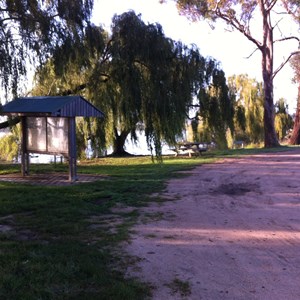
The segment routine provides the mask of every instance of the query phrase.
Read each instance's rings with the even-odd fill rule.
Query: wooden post
[[[30,175],[29,174],[29,157],[27,149],[27,126],[26,117],[22,116],[21,119],[21,172],[22,176]]]
[[[69,147],[68,151],[69,155],[69,181],[73,182],[77,180],[77,176],[76,157],[76,128],[75,117],[70,117],[72,118],[68,118],[68,134],[69,142],[68,140]]]

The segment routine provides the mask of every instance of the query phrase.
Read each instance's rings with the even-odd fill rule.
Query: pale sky
[[[206,57],[210,56],[221,62],[222,69],[225,71],[227,77],[240,74],[247,74],[252,78],[262,81],[261,70],[261,59],[260,52],[256,51],[250,58],[246,58],[255,50],[255,46],[240,33],[236,32],[229,32],[224,30],[224,23],[219,22],[216,29],[212,30],[206,22],[193,23],[183,16],[179,16],[174,2],[170,1],[166,4],[160,4],[158,0],[95,0],[94,16],[93,22],[98,25],[100,24],[109,31],[111,20],[114,14],[121,14],[129,10],[134,10],[136,14],[141,14],[142,18],[145,23],[157,23],[161,24],[165,35],[177,41],[181,41],[186,44],[196,44],[200,50],[201,55]],[[274,102],[282,97],[288,100],[290,113],[294,113],[296,106],[297,86],[291,83],[293,76],[290,66],[286,65],[282,71],[275,77],[274,86]],[[297,50],[297,44],[293,41],[288,43],[282,44],[281,48],[275,47],[275,57],[274,70],[280,64],[283,58],[288,56],[290,52]],[[281,24],[281,31],[295,32],[295,28],[291,23]],[[258,34],[261,31],[257,30]]]

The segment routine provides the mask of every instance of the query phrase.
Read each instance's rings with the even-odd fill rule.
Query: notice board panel
[[[26,117],[27,131],[27,150],[30,152],[53,153],[57,153],[61,154],[68,153],[68,118],[56,117]]]

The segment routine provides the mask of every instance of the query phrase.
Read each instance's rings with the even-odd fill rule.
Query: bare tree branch
[[[222,13],[220,9],[217,9],[215,12],[217,16],[224,20],[226,22],[240,32],[249,40],[254,43],[257,47],[257,48],[261,49],[262,46],[260,42],[257,40],[251,35],[249,30],[235,18],[233,18],[223,13]]]
[[[261,50],[259,48],[255,48],[252,53],[248,56],[245,58],[249,59],[253,54],[254,56],[254,54],[257,50]]]
[[[283,19],[282,17],[281,19],[276,22],[276,24],[271,28],[275,29],[273,28],[277,27],[281,34],[282,36],[282,32],[278,25]]]
[[[267,11],[271,11],[277,2],[277,0],[272,0],[274,1],[271,1],[269,5],[266,9]]]
[[[300,39],[298,37],[294,36],[289,36],[291,37],[285,37],[280,39],[274,40],[274,43],[279,42],[290,40],[294,39],[298,41],[300,44]]]
[[[292,56],[299,54],[300,54],[300,51],[294,51],[296,52],[292,52],[286,60],[280,64],[280,65],[273,73],[272,78],[274,79],[278,72],[288,63]]]

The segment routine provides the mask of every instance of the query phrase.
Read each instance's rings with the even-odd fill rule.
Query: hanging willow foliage
[[[1,58],[0,63],[0,82],[7,92],[9,91],[16,97],[18,90],[18,84],[21,76],[26,74],[28,63],[37,65],[46,61],[48,57],[53,55],[58,46],[65,44],[71,41],[80,41],[84,33],[84,28],[88,27],[90,17],[92,12],[93,4],[93,0],[72,1],[64,0],[50,0],[46,1],[40,0],[0,0],[0,22],[1,26],[0,37],[0,54]]]
[[[145,134],[148,147],[157,157],[161,159],[162,143],[166,142],[171,145],[176,143],[176,137],[182,134],[189,110],[196,96],[204,91],[212,83],[214,71],[219,70],[214,62],[201,56],[196,46],[187,46],[166,37],[163,32],[162,27],[158,24],[146,24],[132,11],[114,17],[111,37],[100,28],[93,27],[93,39],[86,35],[83,39],[81,45],[73,44],[71,51],[74,55],[74,60],[66,60],[61,68],[64,72],[57,72],[53,63],[49,61],[37,73],[37,84],[34,91],[48,91],[52,95],[58,94],[65,95],[79,92],[101,109],[105,114],[105,120],[89,120],[90,124],[85,135],[91,137],[93,146],[98,147],[113,146],[113,155],[126,155],[125,142],[128,136],[136,143],[139,131]]]

